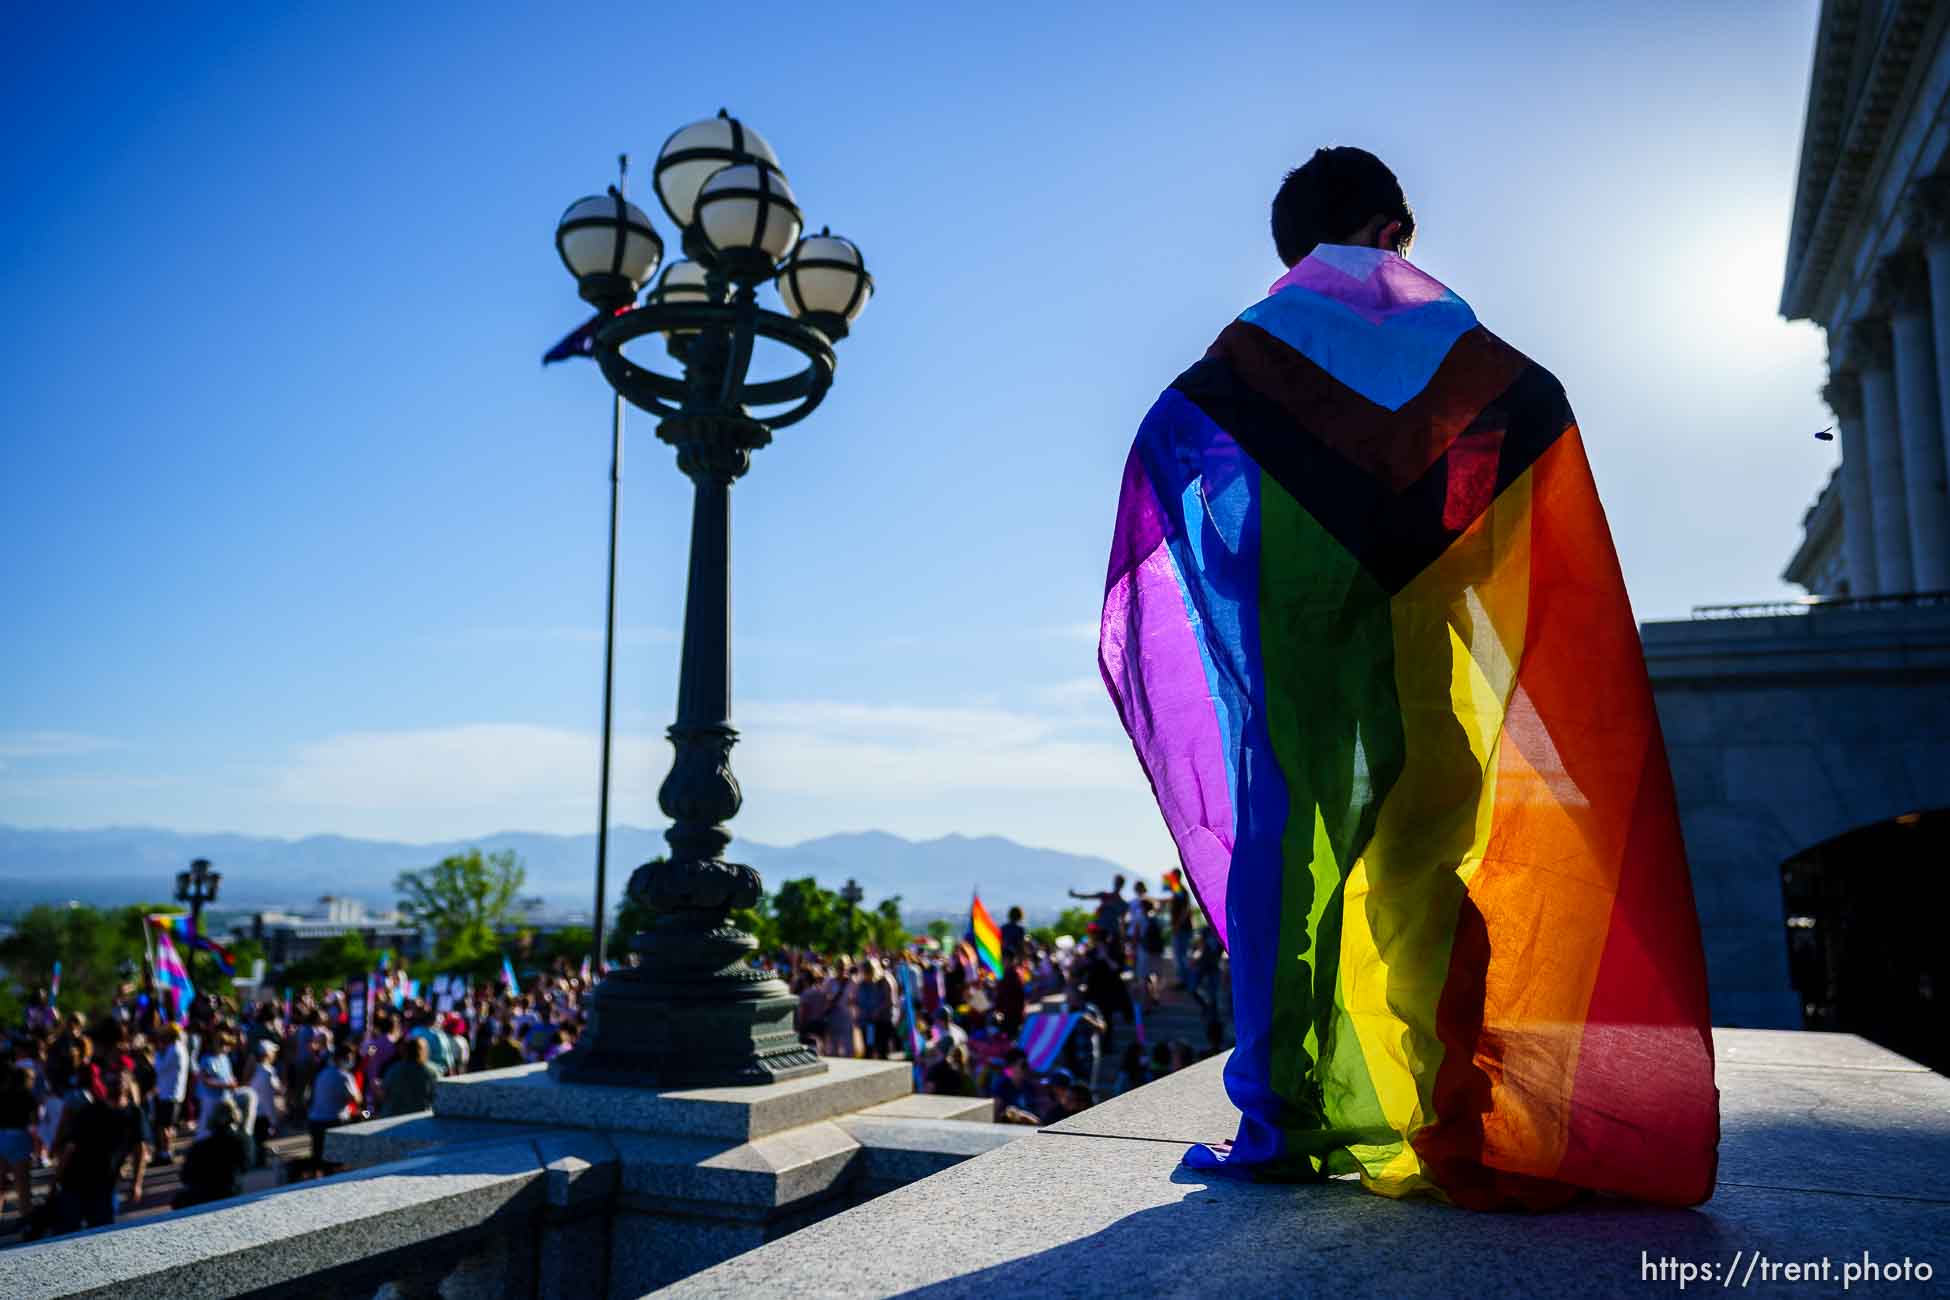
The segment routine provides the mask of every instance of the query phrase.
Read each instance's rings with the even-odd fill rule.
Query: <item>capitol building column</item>
[[[1950,462],[1950,174],[1926,177],[1911,186],[1907,215],[1913,229],[1923,239],[1930,294],[1940,422],[1946,460]]]
[[[1842,496],[1843,546],[1849,593],[1853,596],[1875,595],[1881,588],[1877,577],[1867,451],[1865,445],[1860,383],[1852,373],[1836,372],[1822,391],[1823,398],[1837,419],[1842,461],[1838,473]]]
[[[1890,312],[1898,424],[1901,436],[1903,483],[1909,528],[1913,589],[1920,591],[1950,591],[1950,490],[1946,489],[1945,460],[1937,372],[1937,353],[1932,338],[1930,282],[1926,262],[1920,253],[1906,251],[1884,258],[1876,274],[1876,295],[1884,309]]]
[[[1887,320],[1864,318],[1850,324],[1850,357],[1855,361],[1861,384],[1863,441],[1868,452],[1868,471],[1878,584],[1875,594],[1906,594],[1915,590],[1903,476],[1903,456],[1897,417],[1891,334]]]

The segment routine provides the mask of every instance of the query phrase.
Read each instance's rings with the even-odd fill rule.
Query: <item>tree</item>
[[[517,855],[508,850],[484,855],[478,848],[450,856],[425,869],[401,872],[394,883],[401,911],[408,919],[432,932],[436,941],[434,963],[438,967],[467,965],[484,954],[498,950],[498,930],[512,918],[515,900],[525,881],[525,869]]]
[[[543,961],[551,963],[559,959],[567,961],[572,967],[578,964],[584,956],[593,954],[594,940],[593,933],[588,927],[570,926],[540,938],[537,948],[538,954]]]
[[[1080,940],[1086,936],[1093,919],[1093,913],[1080,908],[1068,907],[1061,912],[1053,925],[1035,928],[1029,934],[1040,944],[1053,945],[1058,936],[1067,934]]]
[[[824,951],[834,951],[843,943],[845,925],[842,901],[835,892],[821,888],[813,877],[785,881],[772,899],[772,911],[777,920],[778,942],[791,947]]]
[[[926,928],[927,934],[945,947],[952,942],[954,935],[954,926],[948,919],[938,917],[927,922]]]
[[[756,938],[759,952],[770,951],[782,946],[778,923],[772,907],[773,900],[770,895],[761,894],[757,904],[751,908],[734,910],[731,914],[733,924]]]
[[[324,940],[315,954],[285,966],[279,973],[279,983],[293,987],[308,986],[336,989],[355,977],[369,976],[377,969],[381,953],[369,946],[362,932],[353,931]]]
[[[909,935],[900,915],[899,906],[902,896],[896,895],[881,901],[871,912],[862,913],[861,924],[866,938],[874,946],[886,951],[900,950],[907,944]]]
[[[34,906],[16,920],[14,933],[0,943],[0,959],[14,983],[27,990],[49,986],[55,961],[63,965],[58,1005],[65,1010],[78,1010],[90,1015],[104,1011],[131,966],[139,969],[144,952],[141,916],[149,909],[139,905],[108,910],[82,905],[43,905]]]

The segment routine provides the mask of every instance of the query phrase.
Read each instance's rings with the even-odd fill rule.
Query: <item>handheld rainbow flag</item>
[[[1712,1192],[1719,1131],[1703,955],[1666,758],[1633,617],[1577,427],[1558,381],[1485,329],[1457,295],[1392,252],[1321,244],[1160,396],[1139,431],[1124,474],[1102,618],[1099,665],[1180,852],[1187,882],[1230,950],[1238,1042],[1225,1076],[1243,1122],[1228,1158],[1194,1147],[1188,1164],[1315,1177],[1352,1171],[1382,1194],[1431,1193],[1470,1207],[1559,1205],[1582,1187],[1680,1206]]]
[[[1079,1013],[1059,1013],[1039,1012],[1026,1017],[1017,1044],[1026,1052],[1029,1068],[1038,1073],[1044,1073],[1052,1068],[1068,1038],[1082,1018]]]
[[[1000,931],[982,902],[977,891],[974,895],[971,908],[969,936],[982,963],[993,974],[999,978],[1002,972],[1002,952]]]
[[[1180,869],[1172,869],[1166,871],[1162,874],[1161,881],[1168,895],[1176,895],[1185,889]]]
[[[163,1007],[170,1020],[180,1023],[187,1017],[187,1010],[195,995],[188,972],[174,944],[169,931],[165,929],[155,936],[155,978],[158,991],[163,994]]]
[[[519,993],[519,986],[515,971],[505,953],[502,962],[502,977],[510,994]]]
[[[58,958],[53,962],[48,1001],[51,1008],[58,1001],[62,970],[62,962]]]
[[[592,983],[592,963],[590,955],[586,954],[581,961],[580,978],[585,987]]]

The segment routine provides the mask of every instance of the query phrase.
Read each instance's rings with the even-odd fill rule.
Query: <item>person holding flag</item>
[[[169,931],[165,929],[155,936],[155,980],[165,1019],[179,1025],[186,1019],[189,1007],[195,996],[188,970],[176,948]]]
[[[149,914],[145,919],[150,927],[186,945],[190,951],[206,952],[216,961],[222,975],[228,978],[235,976],[236,969],[234,956],[226,947],[202,931],[192,931],[189,917],[183,913]]]

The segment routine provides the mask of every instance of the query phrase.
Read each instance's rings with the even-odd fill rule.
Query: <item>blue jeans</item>
[[[1191,935],[1189,931],[1174,931],[1172,935],[1172,945],[1175,967],[1175,978],[1177,986],[1182,989],[1189,989],[1191,985],[1190,954]]]

